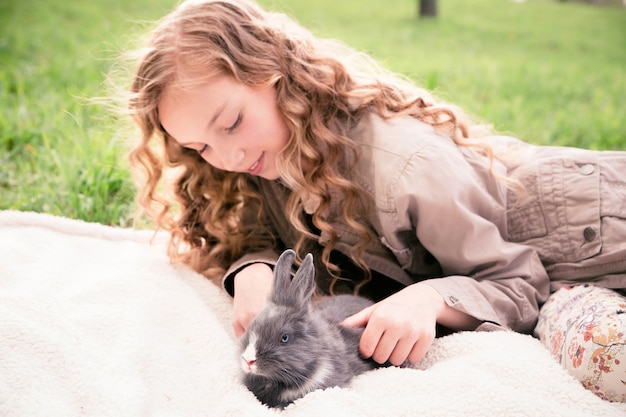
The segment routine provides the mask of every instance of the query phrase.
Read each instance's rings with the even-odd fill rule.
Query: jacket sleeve
[[[452,141],[442,137],[436,137],[409,158],[406,165],[392,187],[395,198],[395,230],[415,230],[418,240],[435,257],[442,267],[443,277],[423,281],[438,290],[448,305],[481,320],[487,329],[495,325],[523,332],[531,332],[536,323],[539,307],[549,295],[549,279],[537,253],[530,247],[509,242],[504,239],[506,223],[506,203],[489,192],[484,180]]]
[[[230,266],[224,275],[222,280],[222,284],[225,290],[232,296],[234,296],[234,277],[238,272],[246,267],[256,263],[264,263],[270,265],[273,269],[278,259],[278,255],[273,249],[266,249],[266,250],[254,253],[250,253],[243,256]]]

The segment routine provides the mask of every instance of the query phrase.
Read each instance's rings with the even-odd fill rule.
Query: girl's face
[[[265,88],[251,88],[228,76],[219,76],[193,89],[167,88],[158,104],[159,119],[163,127],[181,146],[195,150],[210,164],[216,168],[227,171],[246,173],[272,180],[280,178],[276,163],[278,153],[287,145],[289,134],[287,126],[278,108],[275,88],[271,87]]]

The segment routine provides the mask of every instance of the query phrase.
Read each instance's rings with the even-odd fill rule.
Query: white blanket
[[[238,345],[230,326],[231,300],[222,290],[186,267],[170,265],[165,254],[164,235],[149,244],[152,232],[113,228],[40,214],[0,211],[0,416],[57,416],[275,416],[439,416],[626,416],[626,405],[604,402],[586,390],[555,362],[539,342],[531,337],[508,332],[482,333],[468,331],[436,340],[425,360],[414,369],[384,368],[358,376],[349,387],[312,392],[281,412],[265,408],[240,382]]]

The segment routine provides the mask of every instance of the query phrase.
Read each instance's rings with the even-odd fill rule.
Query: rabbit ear
[[[289,296],[291,280],[291,268],[296,256],[294,250],[288,249],[281,254],[274,269],[274,285],[271,297],[271,301],[277,304],[286,304],[289,300]]]
[[[291,277],[291,269],[296,256],[294,250],[288,249],[281,254],[274,269],[274,286],[271,297],[271,301],[276,304],[292,306],[308,304],[312,296],[315,286],[315,273],[313,261],[313,257],[309,252],[292,280]]]
[[[291,285],[290,291],[292,299],[297,303],[303,305],[308,304],[311,298],[315,288],[315,270],[313,262],[313,256],[309,252],[306,256],[295,275]]]

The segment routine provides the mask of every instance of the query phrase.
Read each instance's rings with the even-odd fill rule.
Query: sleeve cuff
[[[472,279],[468,277],[458,276],[450,276],[442,278],[429,279],[421,282],[432,287],[438,291],[448,306],[472,316],[484,323],[476,329],[485,330],[494,330],[494,326],[501,329],[507,328],[503,326],[499,317],[489,302],[484,297],[482,293],[475,288],[476,282]]]
[[[268,265],[273,269],[278,259],[278,255],[272,250],[267,250],[251,254],[247,254],[231,265],[231,267],[227,270],[222,279],[222,286],[231,297],[234,296],[234,278],[237,273],[246,267],[256,263],[264,263]]]

